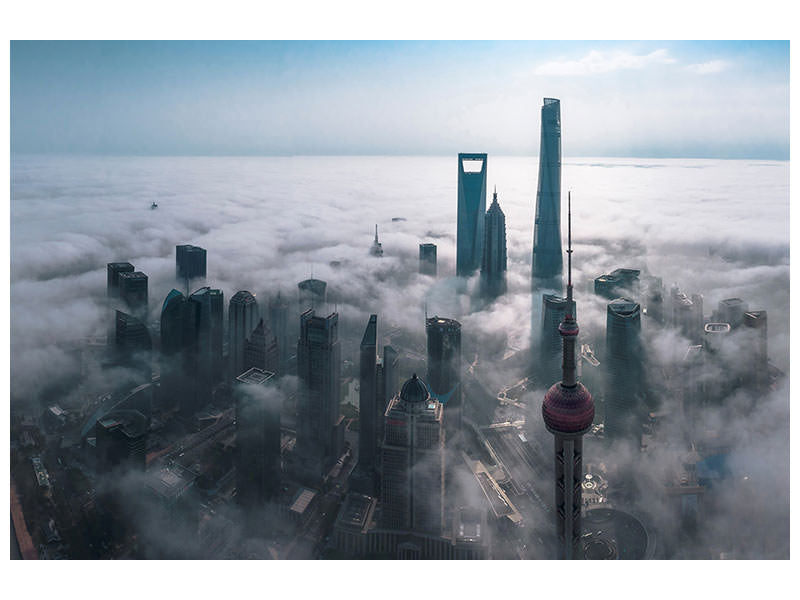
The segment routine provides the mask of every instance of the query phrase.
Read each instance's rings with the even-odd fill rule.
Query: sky
[[[672,41],[578,42],[68,42],[15,41],[11,43],[11,149],[13,154],[172,155],[452,155],[462,150],[526,156],[538,155],[539,111],[543,97],[561,98],[563,156],[601,156],[789,159],[789,42],[676,42]]]

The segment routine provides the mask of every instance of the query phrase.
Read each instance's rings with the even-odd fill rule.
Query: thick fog
[[[29,403],[36,411],[43,391],[74,376],[76,365],[70,342],[108,331],[110,315],[105,307],[107,262],[127,260],[149,276],[149,321],[157,321],[164,297],[175,285],[175,245],[189,243],[208,249],[208,285],[224,290],[225,306],[238,289],[254,292],[265,314],[267,296],[281,291],[296,305],[298,282],[312,275],[328,282],[328,300],[339,311],[344,360],[357,361],[356,347],[371,312],[378,313],[379,346],[391,338],[408,340],[409,350],[424,352],[424,314],[452,317],[462,322],[464,364],[472,364],[479,341],[500,338],[479,351],[486,388],[494,393],[524,376],[499,365],[507,347],[525,352],[530,342],[530,261],[538,159],[488,156],[487,207],[494,185],[507,222],[508,293],[479,311],[455,278],[456,157],[151,158],[17,157],[11,163],[11,394],[13,403]],[[582,340],[601,344],[605,334],[605,301],[588,293],[591,280],[618,267],[634,268],[663,279],[667,307],[669,287],[675,282],[686,294],[702,293],[707,317],[722,298],[741,297],[751,309],[768,311],[769,361],[789,375],[789,166],[787,162],[706,160],[576,159],[563,160],[563,230],[566,243],[566,191],[573,191],[573,276]],[[760,476],[752,491],[763,527],[779,532],[788,519],[788,450],[788,384],[782,384],[745,420],[729,422],[741,441],[731,461]],[[650,336],[649,347],[654,361],[676,362],[690,342],[670,332]],[[438,279],[418,274],[418,244],[437,243]],[[724,519],[741,522],[739,499],[719,508],[711,527],[724,527]],[[368,255],[377,222],[384,255],[381,259]],[[525,396],[537,416],[543,388]],[[401,381],[412,374],[401,364]],[[477,277],[467,283],[467,291],[476,289]],[[484,369],[496,359],[498,369]]]

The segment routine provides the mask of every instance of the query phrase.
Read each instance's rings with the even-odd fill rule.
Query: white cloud
[[[709,74],[718,73],[728,68],[731,64],[727,61],[718,59],[700,63],[693,64],[686,66],[687,70],[691,71],[697,74]]]
[[[578,60],[566,61],[552,61],[539,66],[533,71],[537,75],[547,75],[564,76],[587,75],[602,73],[625,69],[641,69],[652,64],[670,64],[676,62],[669,54],[667,49],[658,49],[648,54],[638,55],[620,51],[612,52],[603,52],[595,50],[590,51],[586,56]]]

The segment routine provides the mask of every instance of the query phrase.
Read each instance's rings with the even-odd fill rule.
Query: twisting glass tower
[[[561,245],[560,220],[561,160],[560,100],[546,97],[541,110],[541,131],[538,182],[535,215],[532,266],[532,290],[535,294],[544,289],[554,290],[561,294],[563,265]]]
[[[563,346],[562,380],[551,387],[545,395],[542,407],[543,418],[547,428],[555,437],[555,490],[556,524],[558,540],[558,558],[567,559],[581,558],[582,553],[580,549],[581,527],[582,437],[592,424],[594,416],[594,405],[591,395],[584,385],[577,381],[575,349],[579,329],[573,314],[567,313],[559,328]],[[571,260],[571,214],[570,210],[568,242],[568,271],[567,302],[572,303]]]

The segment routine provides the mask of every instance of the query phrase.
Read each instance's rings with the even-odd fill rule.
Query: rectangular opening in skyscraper
[[[462,159],[462,166],[464,173],[480,173],[483,167],[483,159]]]

